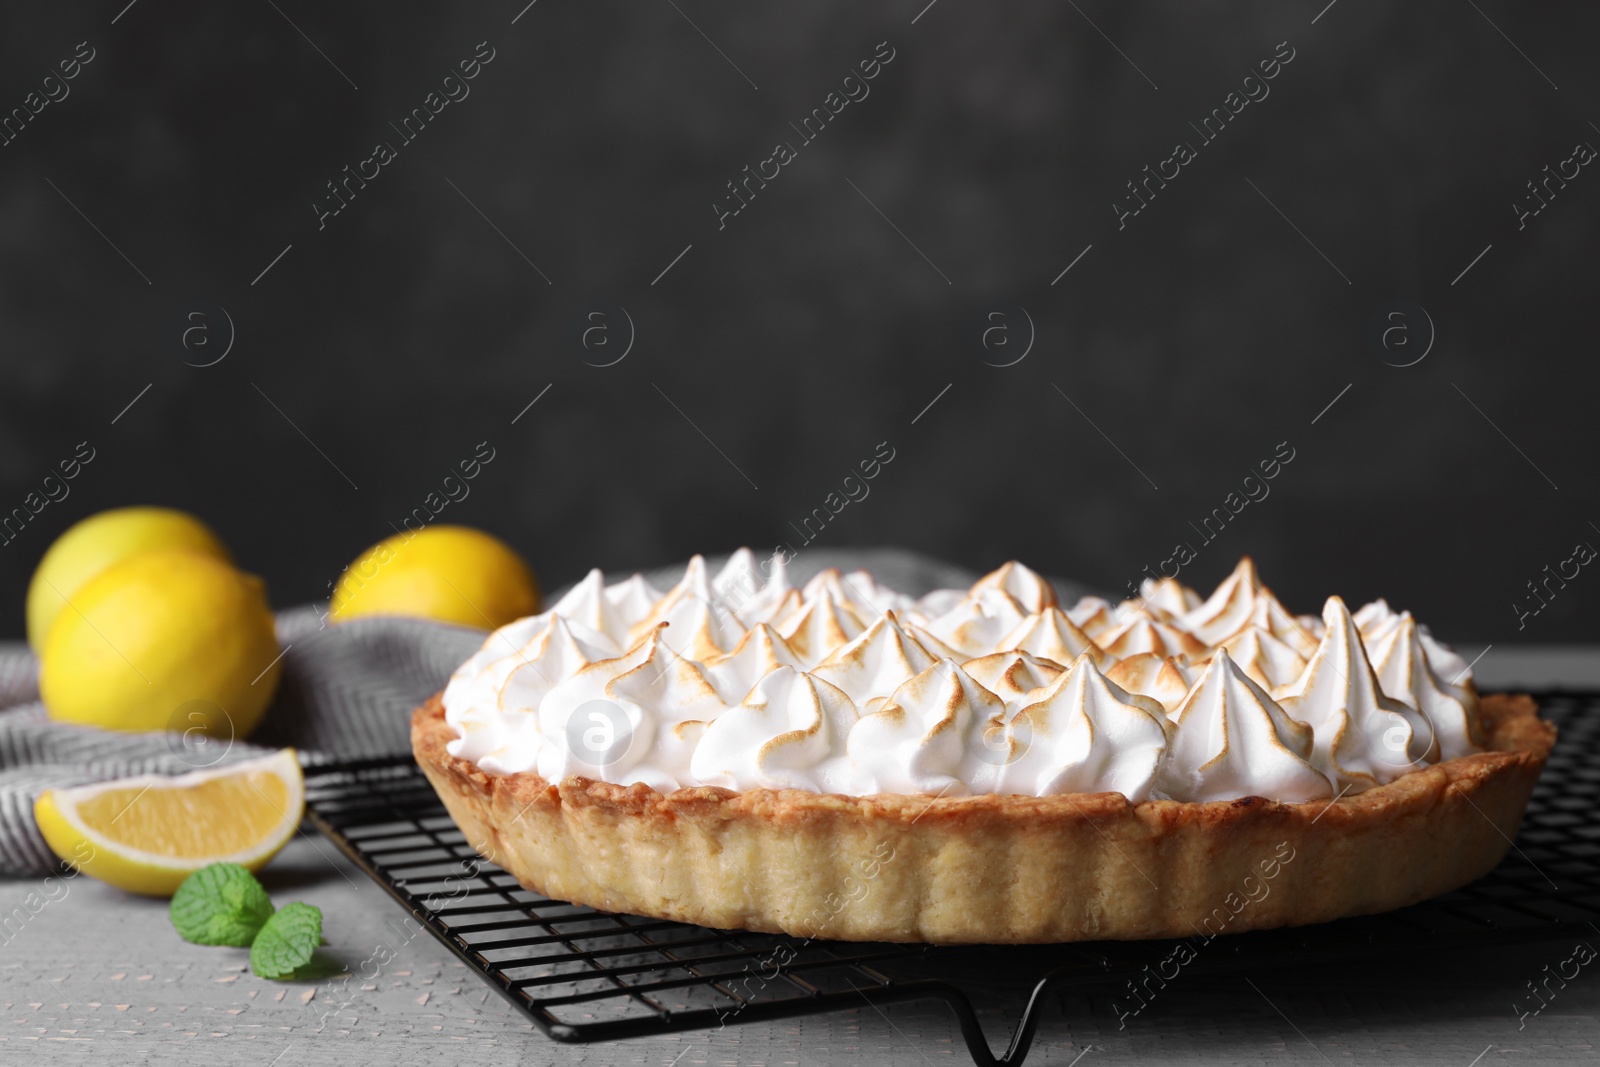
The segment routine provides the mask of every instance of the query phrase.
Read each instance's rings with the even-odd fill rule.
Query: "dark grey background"
[[[21,634],[23,589],[37,557],[70,522],[105,506],[156,501],[198,511],[286,605],[322,595],[344,562],[385,534],[485,439],[497,457],[441,517],[500,533],[554,586],[591,567],[650,567],[699,551],[800,542],[792,528],[882,441],[896,458],[816,539],[817,546],[900,544],[980,568],[1011,557],[1115,591],[1188,538],[1201,552],[1182,577],[1208,588],[1246,551],[1295,610],[1383,594],[1457,641],[1590,641],[1600,638],[1587,571],[1519,631],[1513,600],[1595,529],[1593,312],[1600,175],[1590,166],[1520,233],[1511,204],[1580,140],[1599,144],[1594,7],[1463,0],[1412,5],[1012,3],[772,4],[540,1],[469,5],[111,2],[9,9],[0,48],[0,113],[11,109],[85,39],[97,56],[0,156],[0,511],[11,509],[84,439],[96,459],[0,555],[0,633]],[[1111,206],[1146,163],[1153,166],[1285,39],[1295,60],[1123,231]],[[711,204],[886,39],[896,57],[800,156],[720,233]],[[496,59],[320,233],[312,203],[485,40]],[[1372,313],[1398,299],[1425,307],[1438,339],[1421,364],[1391,368],[1367,339]],[[225,307],[238,333],[226,360],[187,367],[170,322],[194,300]],[[624,306],[638,334],[627,359],[606,369],[585,365],[572,323],[595,304]],[[1297,457],[1209,547],[1190,529],[1283,440]],[[1003,370],[973,339],[976,317],[999,306],[1025,307],[1037,334],[1026,360]]]

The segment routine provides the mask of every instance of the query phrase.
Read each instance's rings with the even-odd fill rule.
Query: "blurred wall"
[[[0,634],[19,636],[27,575],[54,535],[88,512],[136,501],[188,507],[209,519],[284,605],[322,596],[343,563],[447,488],[457,496],[438,515],[506,536],[554,586],[592,566],[639,568],[737,545],[905,545],[978,569],[1010,557],[1114,591],[1163,564],[1207,588],[1248,551],[1292,608],[1385,595],[1455,641],[1596,641],[1600,578],[1571,560],[1580,541],[1598,544],[1592,360],[1600,173],[1576,146],[1600,144],[1592,5],[1203,4],[733,3],[217,4],[113,0],[10,11],[0,47],[0,109],[18,108],[0,152],[0,510],[24,506],[82,446],[94,457],[0,547]],[[468,484],[443,479],[485,448],[494,456]]]

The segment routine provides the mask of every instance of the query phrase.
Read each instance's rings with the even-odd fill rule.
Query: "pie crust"
[[[1305,803],[1279,803],[1258,797],[1203,803],[1155,800],[1132,804],[1119,793],[941,798],[904,795],[842,796],[790,790],[682,788],[665,795],[643,784],[626,787],[576,776],[554,784],[534,773],[491,776],[445,750],[454,736],[437,695],[413,713],[412,744],[418,762],[470,844],[532,891],[606,911],[670,919],[705,926],[844,940],[946,943],[1027,943],[1198,936],[1312,923],[1399,908],[1462,886],[1493,870],[1510,847],[1557,733],[1526,695],[1494,694],[1480,700],[1487,751],[1426,767],[1359,794]]]

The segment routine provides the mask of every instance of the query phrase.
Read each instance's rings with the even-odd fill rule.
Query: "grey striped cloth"
[[[410,619],[373,617],[325,627],[315,605],[282,612],[277,619],[283,666],[279,692],[263,723],[248,740],[210,740],[189,732],[133,734],[51,722],[38,698],[35,662],[25,643],[0,644],[0,877],[42,874],[57,864],[35,825],[31,806],[41,790],[147,773],[175,774],[258,755],[291,744],[306,762],[407,752],[410,710],[441,688],[453,670],[484,642],[482,631]],[[913,596],[935,588],[966,587],[974,574],[907,551],[889,549],[801,550],[790,566],[791,579],[798,584],[825,567],[867,567],[880,582]],[[659,590],[675,584],[683,571],[681,565],[646,575]],[[1083,591],[1071,583],[1056,581],[1060,595],[1067,601]]]

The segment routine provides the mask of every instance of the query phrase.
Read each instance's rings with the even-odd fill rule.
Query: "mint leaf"
[[[197,944],[243,947],[251,945],[258,932],[273,915],[274,908],[262,886],[248,870],[234,863],[215,863],[194,872],[185,879],[172,898],[168,915],[181,938]]]
[[[251,971],[258,977],[273,979],[290,978],[296,970],[310,961],[314,951],[321,942],[322,914],[318,908],[299,902],[291,902],[269,918],[256,936],[250,948]]]

